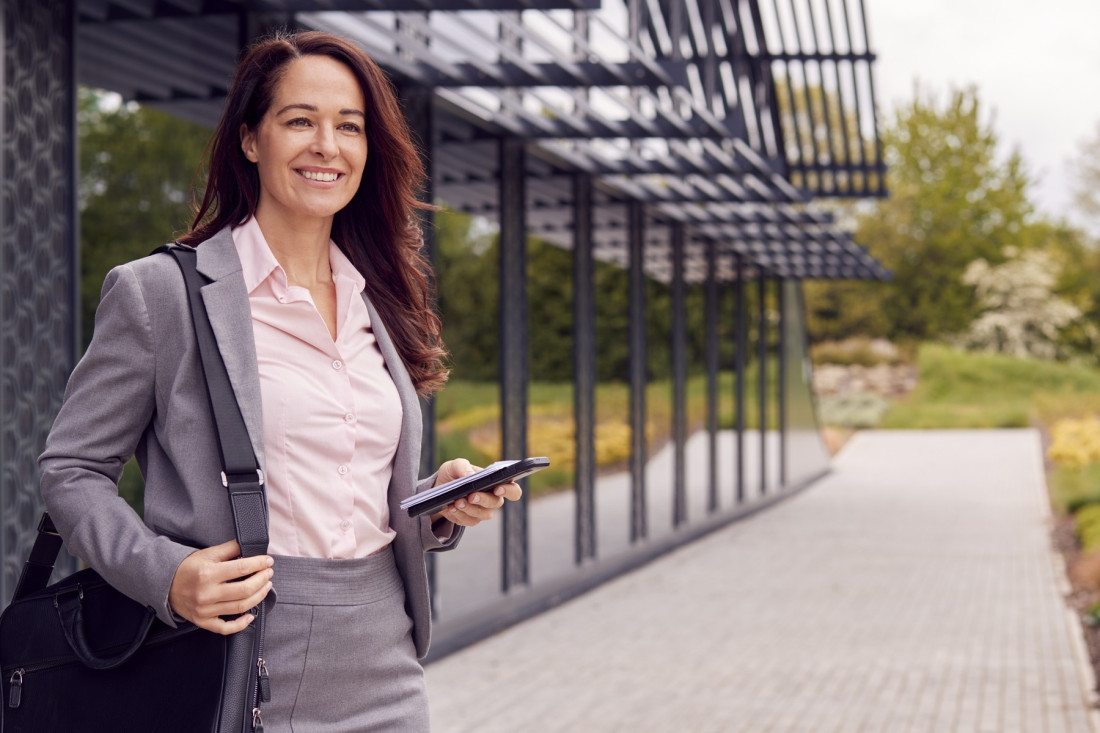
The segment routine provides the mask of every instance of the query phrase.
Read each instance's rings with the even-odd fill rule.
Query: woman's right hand
[[[168,601],[173,612],[201,628],[224,635],[234,634],[246,628],[254,618],[248,611],[259,604],[272,588],[273,559],[266,555],[243,558],[236,539],[225,543],[196,551],[183,560],[177,569],[170,588]],[[220,616],[235,616],[245,614],[231,620],[224,620]]]

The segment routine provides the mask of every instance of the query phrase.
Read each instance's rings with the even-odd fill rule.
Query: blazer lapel
[[[365,292],[363,298],[367,307],[373,332],[389,372],[397,388],[403,412],[400,440],[394,462],[394,477],[403,475],[409,478],[409,482],[390,484],[401,486],[399,493],[403,496],[390,496],[391,504],[395,504],[415,490],[415,483],[419,469],[420,452],[422,437],[422,418],[419,399],[403,362],[389,336],[384,324]],[[394,512],[391,506],[391,521]]]
[[[241,265],[232,239],[231,230],[227,227],[197,247],[197,268],[200,273],[213,281],[201,288],[203,301],[256,455],[260,465],[264,465],[262,430],[261,393],[250,307]]]

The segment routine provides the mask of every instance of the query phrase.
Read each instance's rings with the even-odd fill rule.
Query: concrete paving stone
[[[785,502],[701,539],[569,602],[427,667],[434,730],[438,733],[733,731],[811,733],[822,731],[1043,732],[1099,733],[1076,621],[1066,609],[1058,561],[1051,551],[1039,436],[1032,430],[989,431],[867,432],[857,434],[836,459],[831,475]]]

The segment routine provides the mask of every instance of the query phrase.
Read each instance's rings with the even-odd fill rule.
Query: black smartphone
[[[522,459],[498,461],[469,475],[418,493],[402,501],[400,505],[412,517],[434,512],[458,499],[479,491],[487,491],[498,485],[515,481],[548,467],[551,463],[547,457],[530,457]]]

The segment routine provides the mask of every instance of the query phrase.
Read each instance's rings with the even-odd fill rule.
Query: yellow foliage
[[[572,415],[546,411],[540,415],[532,409],[528,429],[528,443],[534,453],[547,456],[553,466],[571,470],[575,464],[575,431]],[[595,459],[598,467],[613,465],[629,459],[631,448],[631,430],[629,424],[620,420],[597,422],[595,429]],[[499,430],[491,423],[469,434],[471,446],[488,455],[494,455],[499,452]],[[647,443],[652,440],[654,429],[652,424],[646,424]]]
[[[1082,467],[1100,460],[1100,419],[1094,416],[1078,419],[1064,419],[1056,421],[1051,430],[1052,441],[1048,453],[1048,459],[1065,466]]]

